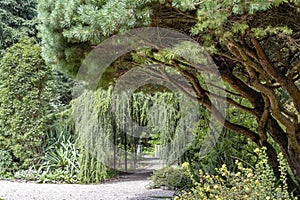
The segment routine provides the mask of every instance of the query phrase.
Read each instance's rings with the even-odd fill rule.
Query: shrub
[[[44,155],[42,158],[42,164],[39,169],[40,175],[38,179],[39,182],[48,183],[97,183],[101,181],[107,177],[106,169],[104,165],[100,162],[92,155],[82,147],[78,141],[78,134],[75,133],[75,127],[72,116],[71,109],[68,109],[61,113],[61,116],[51,128],[45,139],[44,144]]]
[[[177,189],[182,188],[186,186],[191,184],[191,179],[190,179],[186,170],[182,168],[174,167],[165,167],[165,168],[158,170],[154,171],[152,176],[151,177],[152,182],[151,183],[150,188],[158,188],[164,186],[168,188],[169,189]]]
[[[76,146],[76,136],[74,132],[74,124],[69,115],[71,114],[66,110],[54,124],[46,136],[43,147],[44,151],[44,155],[42,157],[42,163],[39,169],[40,176],[39,177],[39,182],[57,182],[74,183],[79,181],[76,178],[78,174],[79,168],[78,158],[79,156],[79,150]],[[67,116],[63,116],[64,113]]]
[[[52,70],[47,67],[40,55],[41,51],[39,45],[32,39],[26,38],[8,48],[5,55],[1,61],[0,68],[0,149],[8,151],[11,155],[15,164],[21,169],[26,169],[31,165],[37,163],[41,154],[41,147],[42,139],[49,126],[49,115],[54,109],[53,105],[54,101],[53,89]]]
[[[13,163],[11,154],[8,151],[4,150],[0,150],[0,176],[3,177],[9,176],[13,169]]]
[[[174,199],[187,199],[191,200],[206,199],[259,199],[263,200],[268,199],[295,199],[287,190],[286,176],[287,170],[287,165],[283,158],[283,154],[279,154],[278,160],[279,158],[281,173],[281,184],[275,181],[275,177],[272,170],[268,164],[266,153],[264,148],[261,150],[255,149],[259,156],[259,160],[256,165],[255,169],[243,167],[242,163],[236,161],[238,172],[230,172],[227,168],[225,164],[220,168],[216,169],[217,173],[216,175],[211,175],[200,171],[200,178],[197,182],[188,170],[188,163],[184,164],[193,182],[193,186],[190,191],[186,191]]]
[[[236,168],[235,160],[237,159],[242,161],[249,166],[254,166],[257,160],[256,156],[253,152],[256,147],[256,144],[242,136],[236,134],[226,129],[221,133],[216,144],[207,155],[203,156],[202,153],[205,152],[202,148],[202,137],[207,136],[200,131],[196,129],[196,134],[192,144],[185,153],[182,160],[189,163],[189,168],[193,174],[193,175],[197,176],[199,170],[201,170],[205,173],[214,174],[216,168],[220,168],[225,163],[230,171]]]
[[[38,182],[43,183],[71,183],[69,184],[79,183],[78,179],[76,175],[77,174],[73,174],[65,170],[61,169],[57,169],[55,170],[49,171],[47,172],[45,171],[40,174],[38,178]]]
[[[22,170],[18,171],[14,174],[14,178],[19,179],[31,181],[35,181],[39,179],[40,175],[38,170],[33,169],[30,169],[26,170]]]

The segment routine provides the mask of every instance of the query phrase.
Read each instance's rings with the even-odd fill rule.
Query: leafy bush
[[[201,170],[205,173],[214,174],[216,168],[220,168],[224,164],[226,164],[229,170],[233,170],[236,168],[235,161],[237,159],[242,161],[249,166],[254,166],[257,160],[257,156],[253,152],[256,147],[256,144],[242,136],[236,134],[226,129],[224,129],[219,138],[218,137],[218,141],[211,151],[205,156],[201,156],[203,152],[201,152],[201,146],[204,135],[200,131],[196,130],[195,138],[192,144],[185,153],[182,160],[189,163],[189,168],[193,174],[193,175],[197,176],[199,170]]]
[[[78,178],[77,180],[76,174],[72,174],[65,170],[59,169],[48,171],[42,171],[33,169],[29,169],[27,170],[22,170],[18,171],[14,174],[14,178],[24,180],[31,181],[35,181],[39,183],[79,183]]]
[[[17,164],[20,169],[25,169],[34,164],[38,163],[41,153],[41,146],[44,135],[49,127],[49,116],[54,109],[55,96],[52,90],[54,85],[52,78],[52,70],[46,66],[40,54],[41,50],[39,46],[33,39],[26,38],[8,48],[5,55],[1,61],[0,68],[0,149],[8,151],[12,155],[13,161]]]
[[[39,175],[38,180],[38,182],[43,183],[70,183],[74,184],[75,183],[79,183],[78,179],[76,174],[73,174],[65,170],[59,169],[55,169],[57,170],[47,171],[49,172],[44,171],[43,173]]]
[[[0,176],[2,177],[9,176],[11,172],[13,169],[13,163],[11,154],[8,151],[4,150],[0,150]]]
[[[42,164],[39,169],[40,173],[38,180],[39,182],[48,183],[97,183],[107,177],[106,169],[104,165],[101,163],[92,155],[82,147],[78,141],[78,136],[75,132],[75,127],[71,113],[71,109],[64,111],[60,117],[53,126],[45,139],[44,144],[44,155],[42,158]]]
[[[21,170],[15,173],[14,177],[18,179],[31,180],[35,180],[42,183],[77,183],[79,182],[77,177],[79,168],[78,163],[79,150],[76,147],[75,142],[76,144],[75,137],[73,134],[72,124],[64,121],[65,120],[60,120],[52,127],[51,131],[47,134],[46,143],[44,147],[44,155],[41,159],[42,163],[38,169]]]
[[[79,150],[76,146],[76,136],[74,133],[74,125],[72,121],[69,117],[67,112],[67,116],[63,116],[58,120],[56,122],[50,130],[44,142],[44,155],[42,158],[42,163],[39,169],[40,173],[39,180],[41,182],[60,182],[73,183],[78,182],[76,178],[78,174],[79,168],[78,158],[79,156]]]
[[[33,181],[35,181],[39,179],[40,175],[39,171],[34,169],[30,169],[26,170],[22,170],[18,171],[14,174],[14,178],[19,179]]]
[[[69,171],[76,172],[78,169],[78,158],[79,150],[76,148],[75,143],[73,140],[72,135],[65,136],[63,132],[61,132],[59,136],[56,139],[58,140],[53,144],[52,144],[46,149],[45,154],[42,158],[43,162],[42,167],[48,170],[56,169],[60,168]]]
[[[164,186],[170,189],[175,189],[182,188],[186,186],[191,184],[192,182],[188,175],[187,171],[185,169],[176,167],[165,167],[165,168],[158,170],[154,171],[152,176],[151,177],[152,182],[151,183],[150,188],[158,188]]]
[[[255,166],[255,169],[244,167],[240,161],[236,161],[238,172],[232,172],[228,170],[225,164],[220,168],[216,170],[218,174],[212,175],[200,171],[200,178],[197,182],[191,173],[187,170],[193,182],[193,187],[189,192],[188,190],[174,199],[187,199],[191,200],[206,199],[259,199],[263,200],[268,199],[294,199],[293,195],[290,195],[287,189],[286,177],[288,165],[284,160],[282,154],[279,154],[278,159],[280,163],[281,179],[281,184],[275,181],[275,177],[272,170],[268,164],[266,153],[264,147],[262,150],[256,149],[256,154],[258,152],[259,160]],[[184,167],[188,170],[188,163],[184,163]]]

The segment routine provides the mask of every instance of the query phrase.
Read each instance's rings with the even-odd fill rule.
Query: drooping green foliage
[[[37,13],[36,9],[37,1],[35,0],[2,0],[0,3],[0,57],[2,57],[4,53],[6,48],[18,41],[19,38],[27,36],[31,37],[36,36],[37,32],[36,26],[37,24]]]
[[[168,165],[177,162],[192,141],[192,131],[198,119],[193,112],[184,109],[190,108],[188,102],[180,101],[180,96],[170,93],[157,93],[152,95],[139,92],[132,95],[126,92],[119,94],[115,94],[111,87],[106,91],[100,89],[94,92],[90,91],[83,92],[83,94],[73,101],[74,117],[76,128],[78,134],[80,147],[83,153],[80,160],[80,166],[83,166],[81,176],[88,176],[88,170],[94,170],[92,164],[96,166],[98,161],[101,169],[101,163],[109,167],[116,167],[117,169],[124,170],[125,154],[125,145],[127,149],[128,169],[134,167],[137,158],[135,156],[136,146],[144,138],[150,138],[152,134],[159,134],[159,140],[162,147],[162,157]],[[118,149],[116,153],[116,166],[113,165],[114,143]],[[128,138],[125,144],[125,137]],[[93,172],[94,176],[97,173]],[[114,133],[116,138],[114,139]]]
[[[110,106],[109,93],[111,92],[101,91],[94,95],[93,92],[89,92],[85,93],[77,99],[73,105],[74,118],[75,126],[78,136],[78,144],[80,149],[79,166],[80,166],[78,175],[80,180],[85,183],[94,182],[98,182],[106,177],[106,168],[105,164],[107,160],[110,155],[109,151],[111,148],[110,144],[111,144],[110,138],[112,133],[112,127],[111,118],[109,110]]]
[[[49,119],[49,114],[54,110],[54,106],[56,100],[53,94],[53,81],[52,72],[49,68],[45,66],[44,62],[40,55],[40,48],[33,39],[25,38],[8,49],[0,64],[0,122],[1,126],[0,131],[0,148],[7,151],[12,156],[12,160],[20,166],[25,167],[38,161],[41,154],[41,147],[42,139],[48,127]]]

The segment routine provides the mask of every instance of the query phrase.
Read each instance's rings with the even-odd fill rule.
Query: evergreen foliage
[[[190,179],[189,174],[184,168],[180,167],[166,167],[161,169],[154,171],[152,176],[151,177],[151,183],[149,187],[152,188],[156,188],[167,187],[168,189],[177,190],[182,190],[182,188],[187,188],[191,186],[192,184],[191,177]]]
[[[152,95],[141,92],[135,93],[132,96],[127,93],[113,94],[112,86],[107,90],[85,91],[76,99],[72,102],[76,129],[78,135],[81,152],[80,166],[83,166],[81,176],[87,176],[88,170],[95,170],[93,165],[97,166],[98,161],[100,169],[92,173],[96,176],[102,167],[101,163],[111,167],[113,166],[113,155],[114,151],[113,142],[114,131],[116,135],[117,157],[117,163],[121,163],[116,168],[124,170],[124,135],[127,134],[128,166],[134,167],[136,146],[140,142],[142,138],[150,138],[152,134],[159,134],[159,140],[162,147],[162,158],[169,164],[177,162],[192,141],[192,132],[198,119],[193,112],[188,112],[182,109],[190,108],[187,103],[180,100],[175,94],[169,93],[157,93]],[[207,133],[201,131],[201,127],[198,127],[200,131],[203,135]],[[199,112],[206,112],[199,109]]]
[[[0,57],[3,56],[6,48],[15,43],[21,38],[27,36],[31,37],[36,36],[37,32],[36,26],[37,24],[37,13],[36,9],[37,1],[35,0],[1,0],[0,3]]]
[[[97,45],[106,38],[115,33],[124,31],[137,26],[141,26],[149,24],[151,10],[144,6],[152,2],[152,0],[140,1],[133,1],[129,0],[115,1],[111,0],[107,1],[97,0],[89,1],[91,0],[55,0],[51,1],[45,0],[41,0],[38,5],[39,17],[41,24],[39,29],[42,37],[43,49],[43,56],[47,64],[62,67],[60,68],[75,75],[86,52],[91,50],[93,46]]]
[[[35,163],[40,159],[42,139],[49,126],[49,114],[56,109],[54,107],[56,99],[53,90],[53,83],[52,70],[45,66],[44,62],[40,55],[40,49],[39,45],[35,43],[34,39],[25,38],[8,49],[0,64],[0,113],[0,148],[8,152],[12,157],[13,162],[17,162],[19,167],[27,167]]]

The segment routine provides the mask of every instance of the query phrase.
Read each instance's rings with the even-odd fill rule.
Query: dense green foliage
[[[38,175],[37,179],[41,182],[56,182],[77,183],[79,182],[78,178],[79,162],[78,164],[79,154],[79,149],[77,148],[76,141],[75,129],[74,124],[70,115],[70,110],[68,109],[63,112],[59,114],[55,122],[51,127],[44,139],[43,144],[43,151],[42,162],[38,170]]]
[[[40,55],[40,47],[31,39],[24,39],[8,49],[0,64],[0,113],[0,121],[1,125],[0,134],[0,146],[3,151],[8,153],[13,161],[24,167],[27,167],[39,161],[42,150],[41,148],[42,140],[48,127],[49,119],[49,115],[55,108],[53,107],[55,100],[53,93],[53,83],[52,70],[45,66],[44,62]]]
[[[246,138],[242,136],[237,135],[225,129],[218,139],[218,141],[214,148],[204,157],[200,157],[201,148],[200,144],[202,132],[196,138],[193,143],[185,153],[181,161],[189,163],[189,167],[191,172],[196,178],[198,175],[198,171],[201,170],[205,173],[214,174],[216,173],[216,168],[221,168],[222,164],[226,164],[229,170],[234,170],[236,167],[235,160],[239,160],[244,163],[248,166],[254,166],[257,161],[257,158],[253,151],[257,146],[253,142]]]
[[[144,6],[149,4],[150,0],[142,1],[129,1],[131,0],[117,1],[110,0],[108,1],[102,1],[98,0],[94,1],[84,0],[57,0],[51,1],[45,0],[41,0],[38,5],[39,17],[42,23],[39,30],[42,37],[43,47],[43,56],[45,59],[47,64],[61,67],[62,66],[69,66],[60,69],[76,74],[77,71],[86,52],[92,49],[92,46],[97,45],[106,38],[119,31],[124,31],[137,26],[143,26],[148,24],[150,19],[150,10]]]
[[[221,167],[217,169],[217,175],[211,175],[200,171],[200,179],[195,179],[192,174],[189,175],[193,181],[194,186],[190,191],[186,191],[174,199],[189,199],[193,200],[204,199],[216,199],[220,200],[225,199],[257,199],[261,200],[270,199],[296,199],[291,195],[290,195],[287,189],[288,187],[286,182],[287,166],[282,154],[279,154],[278,158],[280,165],[281,179],[282,183],[278,184],[271,168],[268,163],[265,148],[261,150],[257,148],[255,152],[258,154],[258,161],[254,168],[244,167],[242,163],[237,160],[236,159],[237,171],[235,172],[228,170],[225,164]],[[189,165],[185,163],[183,165],[186,169]]]
[[[21,38],[27,36],[31,37],[36,36],[37,32],[36,26],[37,24],[37,13],[36,8],[37,0],[2,0],[0,3],[0,57],[2,57],[4,53],[6,48],[15,43]]]
[[[5,150],[2,150],[1,148],[0,153],[0,175],[1,177],[5,177],[9,175],[8,172],[11,172],[14,167],[13,163],[12,156],[9,151]]]

